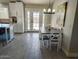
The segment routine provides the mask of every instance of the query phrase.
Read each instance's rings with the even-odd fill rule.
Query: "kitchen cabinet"
[[[17,33],[24,33],[24,6],[22,2],[16,2],[14,3],[9,3],[10,15],[10,17],[16,17],[17,21],[17,22],[14,26],[14,32]]]

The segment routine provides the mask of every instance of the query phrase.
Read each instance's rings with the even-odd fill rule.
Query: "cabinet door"
[[[23,3],[21,2],[16,2],[16,8],[17,14],[16,12],[17,20],[18,32],[24,32],[24,14]]]
[[[21,2],[17,2],[15,3],[9,3],[10,9],[10,16],[16,16],[17,18],[17,22],[14,27],[14,32],[24,32],[24,12],[23,3]]]
[[[10,26],[10,39],[13,39],[14,37],[14,35],[13,26]]]
[[[18,22],[24,23],[24,14],[23,3],[21,2],[16,2],[16,12],[17,10],[16,14],[18,21],[16,22],[20,23]]]
[[[13,17],[11,16],[16,16],[16,3],[9,3],[9,4],[10,16]]]

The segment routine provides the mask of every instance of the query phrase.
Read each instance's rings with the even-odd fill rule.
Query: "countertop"
[[[10,24],[0,24],[0,27],[4,27],[9,28],[10,26]]]

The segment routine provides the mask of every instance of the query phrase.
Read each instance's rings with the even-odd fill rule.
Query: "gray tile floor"
[[[11,42],[6,46],[0,49],[0,59],[78,59],[76,58],[67,58],[62,52],[58,52],[57,54],[56,49],[49,50],[48,48],[40,48],[40,44],[39,35],[38,33],[26,33],[24,34],[19,34],[15,35],[15,40],[14,40]]]

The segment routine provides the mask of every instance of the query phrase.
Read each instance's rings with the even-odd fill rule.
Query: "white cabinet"
[[[19,33],[24,33],[24,7],[22,2],[18,2],[14,3],[9,3],[10,11],[10,15],[11,17],[14,16],[17,18],[17,22],[14,26],[14,32]]]
[[[10,14],[11,18],[12,16],[16,16],[16,4],[14,3],[9,3]]]
[[[14,37],[13,26],[12,24],[10,27],[10,39],[11,41]]]
[[[17,14],[16,13],[17,19],[18,31],[20,32],[24,32],[24,10],[23,3],[21,2],[16,2],[16,6]]]

